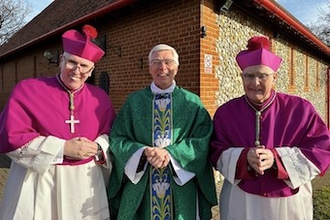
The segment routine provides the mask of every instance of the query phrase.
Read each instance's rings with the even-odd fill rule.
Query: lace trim
[[[17,157],[15,160],[16,163],[20,163],[20,161],[24,155],[25,155],[28,150],[29,145],[31,144],[34,139],[30,141],[25,144],[20,148],[21,150],[18,155],[18,159]],[[33,156],[30,162],[28,163],[28,167],[32,167],[33,164],[39,154],[40,154],[41,150],[41,144],[40,144],[37,150],[36,149],[36,153]]]

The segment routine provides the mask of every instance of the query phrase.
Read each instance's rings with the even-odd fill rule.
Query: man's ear
[[[276,80],[278,76],[278,73],[276,71],[273,75],[274,80]]]

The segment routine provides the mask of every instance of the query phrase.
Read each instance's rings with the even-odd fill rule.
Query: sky
[[[32,11],[26,18],[26,22],[29,22],[31,20],[47,7],[47,6],[53,2],[53,0],[27,0],[28,4],[32,5],[31,6],[31,11]]]
[[[330,0],[277,0],[278,3],[288,11],[302,23],[305,25],[308,25],[314,22],[315,23],[316,22],[322,8],[329,11],[330,9],[327,5],[328,2],[330,5]],[[27,16],[26,20],[27,22],[37,15],[50,4],[53,0],[27,0],[32,7],[33,12],[28,16]]]
[[[277,4],[278,3],[288,11],[302,23],[305,25],[308,25],[312,23],[315,23],[320,15],[323,8],[324,13],[325,12],[329,12],[330,8],[327,5],[327,3],[330,4],[330,0],[277,0]]]

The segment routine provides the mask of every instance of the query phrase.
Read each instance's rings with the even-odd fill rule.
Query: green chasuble
[[[208,220],[212,218],[211,208],[217,204],[215,185],[212,168],[208,159],[209,143],[213,128],[211,119],[208,113],[202,104],[198,96],[177,86],[171,94],[171,112],[172,116],[171,127],[171,143],[166,148],[171,155],[179,164],[185,170],[194,173],[195,177],[180,187],[173,178],[174,172],[168,165],[171,195],[172,219],[177,220],[192,220],[196,219],[196,206],[201,220]],[[151,201],[150,174],[152,167],[148,164],[147,169],[139,182],[135,185],[125,176],[124,169],[127,162],[136,151],[146,146],[154,146],[154,101],[155,97],[152,93],[149,86],[144,89],[130,94],[119,112],[111,130],[110,137],[110,149],[113,159],[113,168],[109,185],[109,194],[112,220],[128,220],[132,219],[141,220],[151,220]],[[199,204],[196,204],[197,197]]]

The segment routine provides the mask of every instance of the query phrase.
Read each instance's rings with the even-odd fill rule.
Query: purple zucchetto
[[[96,62],[100,60],[103,56],[105,52],[90,40],[96,38],[98,34],[95,28],[90,25],[84,25],[83,28],[83,34],[76,30],[69,30],[65,32],[62,36],[62,40],[63,48],[64,51],[91,61],[95,63]]]
[[[282,60],[280,57],[273,53],[269,51],[270,45],[269,39],[267,37],[261,36],[255,36],[251,38],[250,38],[248,42],[247,49],[242,51],[236,56],[236,61],[243,72],[245,68],[252,66],[258,65],[262,65],[266,66],[270,68],[275,72],[277,71],[280,66]]]

